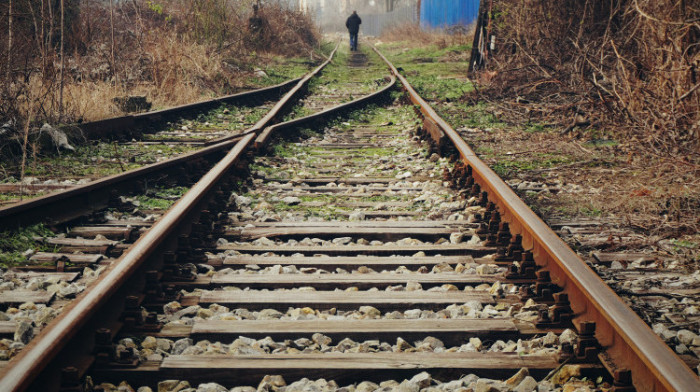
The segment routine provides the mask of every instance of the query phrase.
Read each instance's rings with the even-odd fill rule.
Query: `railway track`
[[[401,80],[420,113],[417,117],[413,106],[390,101],[382,106],[365,106],[367,101],[386,100],[395,78],[376,78],[381,90],[359,99],[348,98],[367,77],[365,65],[380,63],[374,53],[359,53],[347,60],[354,66],[339,88],[309,97],[294,111],[310,115],[275,125],[255,127],[238,138],[220,142],[216,160],[200,169],[204,173],[172,207],[149,223],[136,242],[125,248],[42,332],[3,367],[1,390],[78,390],[96,382],[104,391],[123,383],[166,391],[187,389],[191,384],[200,390],[359,390],[520,390],[613,387],[617,390],[699,390],[697,377],[483,164],[457,135]],[[24,300],[17,311],[31,310]]]

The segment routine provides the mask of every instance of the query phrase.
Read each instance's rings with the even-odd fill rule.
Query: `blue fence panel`
[[[421,26],[431,28],[442,28],[457,25],[469,25],[477,20],[480,0],[422,0],[421,4],[420,15]]]

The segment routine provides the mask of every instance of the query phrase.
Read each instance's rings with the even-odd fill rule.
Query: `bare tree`
[[[111,42],[111,59],[112,73],[115,74],[115,67],[116,69],[115,60],[115,49],[114,26],[114,19],[113,21],[114,9],[113,0],[110,0],[110,20]]]
[[[65,25],[65,17],[64,0],[61,0],[60,4],[61,10],[61,21],[60,44],[60,65],[59,98],[59,123],[63,116],[63,100],[64,78],[64,47],[65,33],[64,29]]]
[[[7,68],[6,75],[8,86],[10,81],[11,75],[12,45],[13,13],[13,4],[12,0],[9,0],[8,11],[8,37],[7,60]]]

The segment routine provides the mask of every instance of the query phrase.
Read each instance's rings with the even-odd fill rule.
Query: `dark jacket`
[[[359,31],[359,27],[362,22],[360,17],[355,13],[354,13],[347,19],[346,24],[347,29],[348,28],[349,32],[353,34],[357,34]]]

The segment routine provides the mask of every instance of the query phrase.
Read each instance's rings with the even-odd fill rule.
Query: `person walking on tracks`
[[[350,36],[350,51],[357,51],[358,38],[359,28],[362,21],[360,17],[358,16],[356,11],[353,11],[352,15],[348,18],[346,22],[346,26],[349,32]]]

